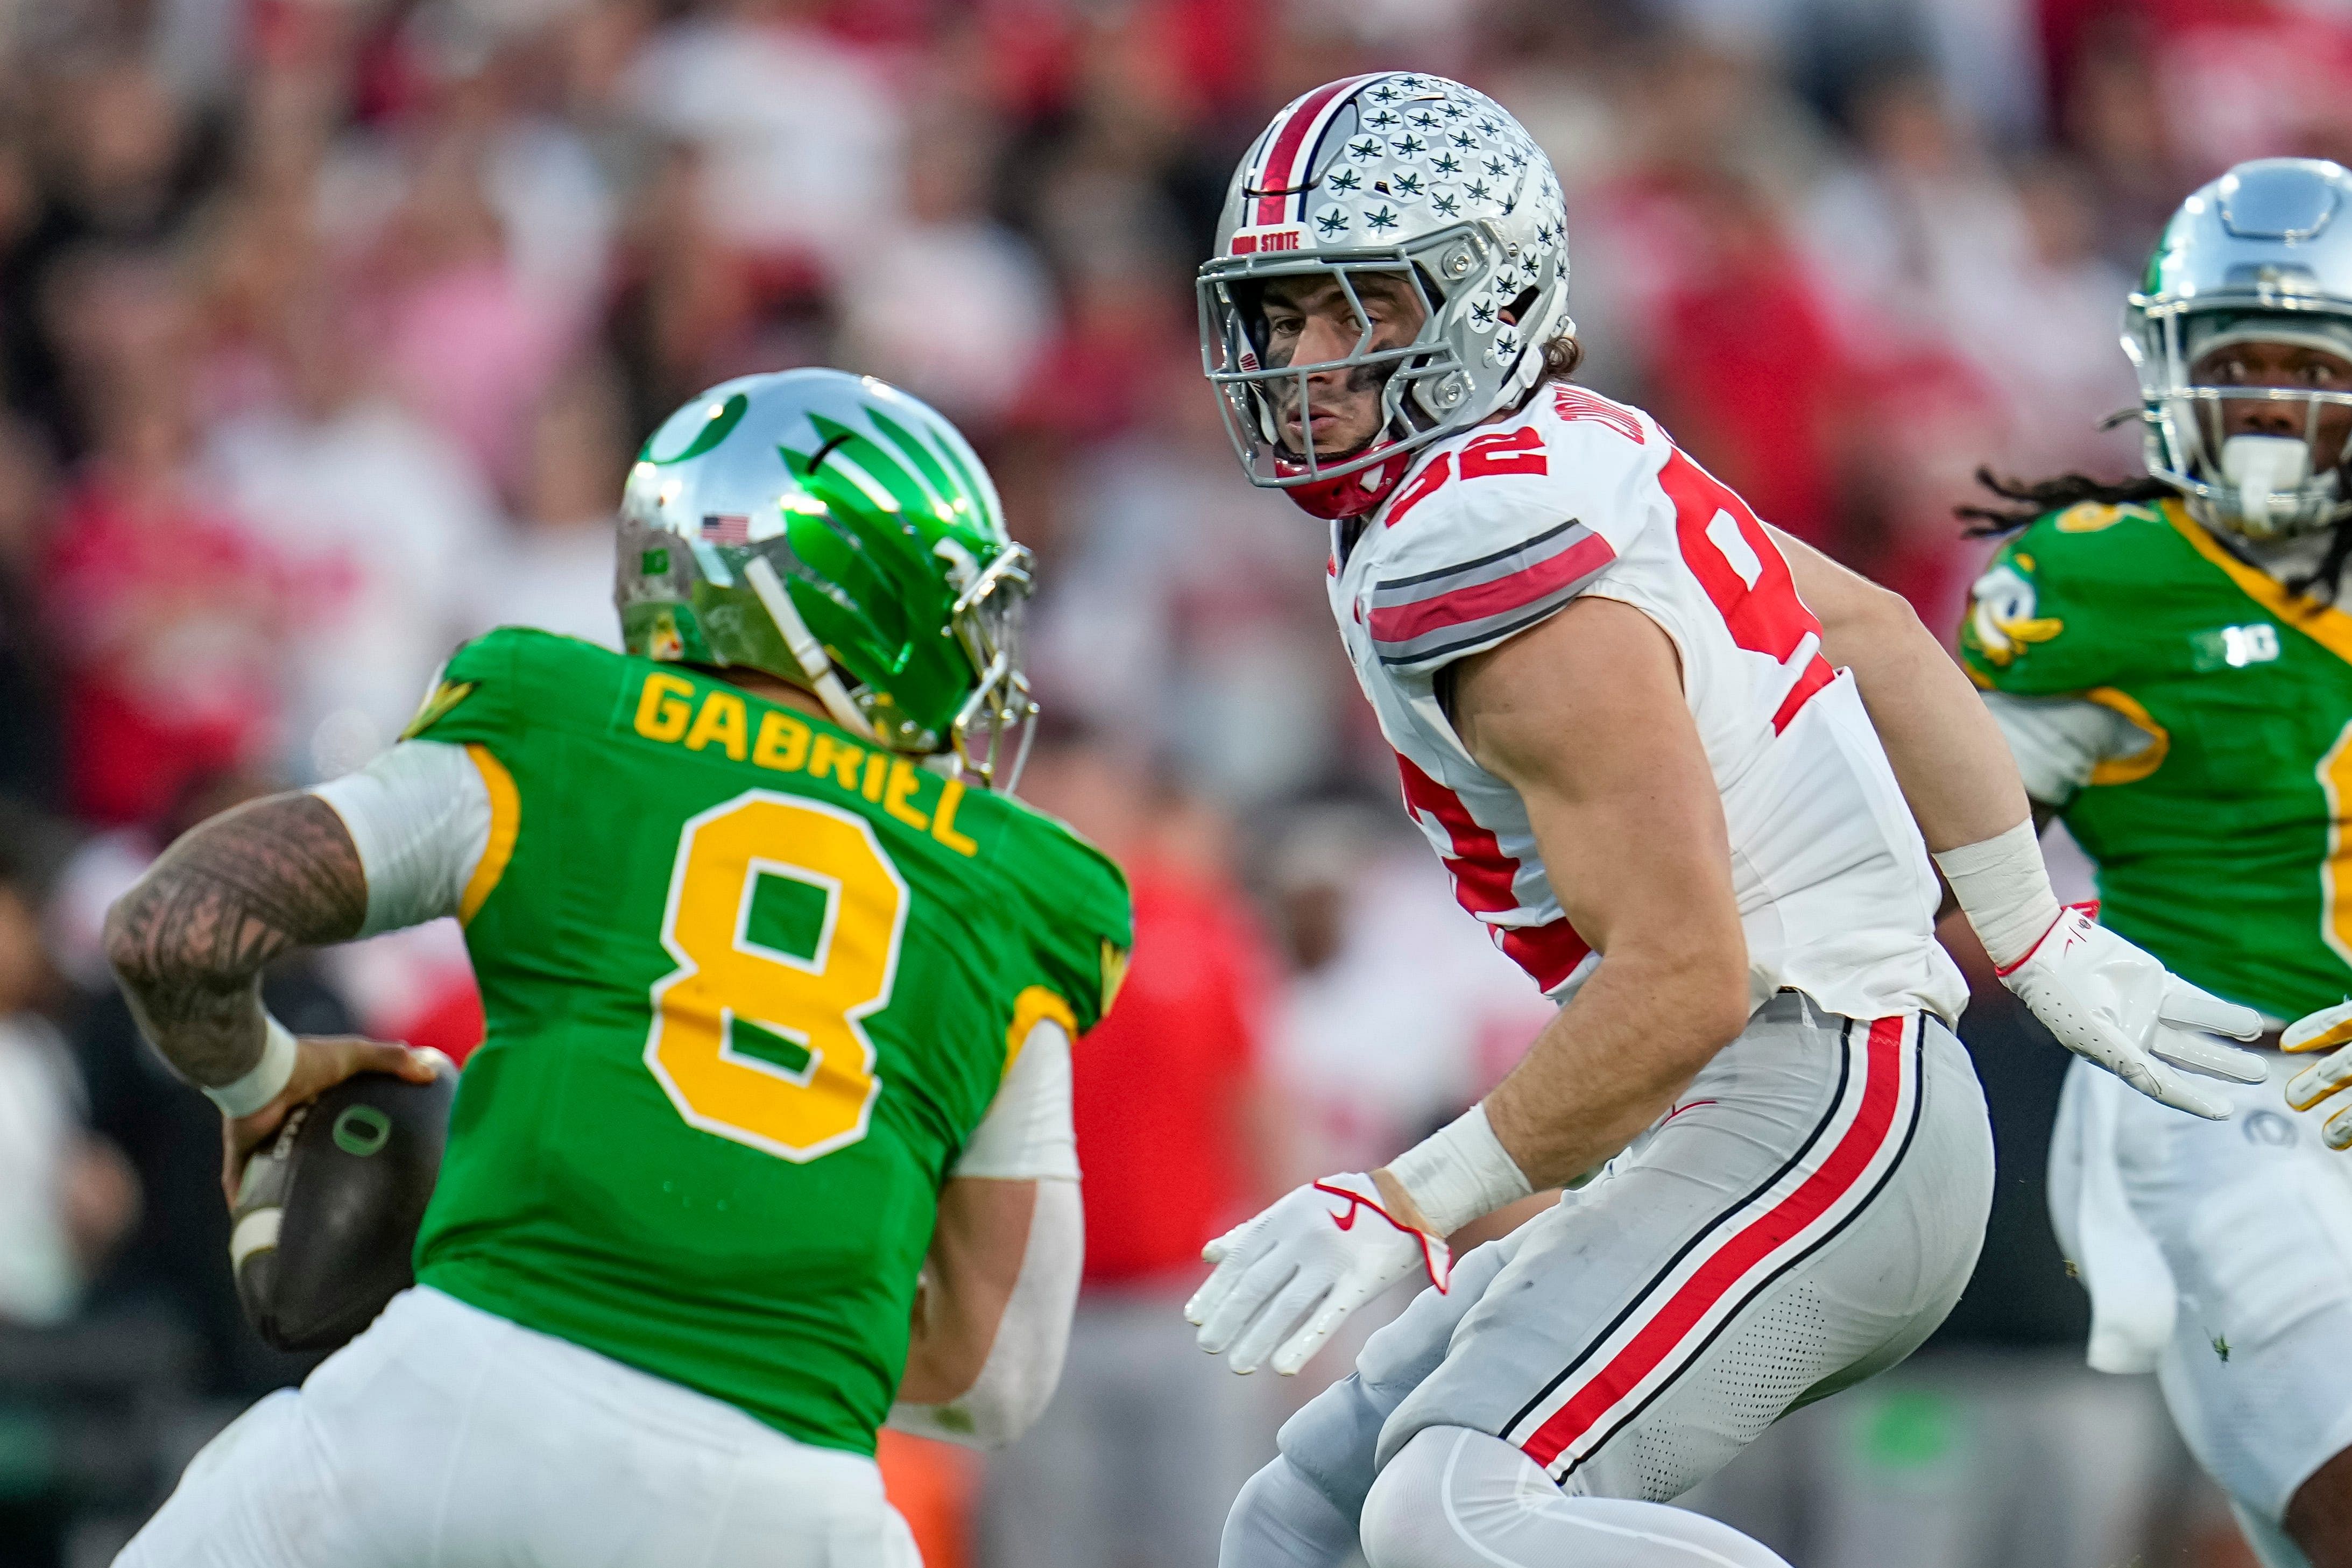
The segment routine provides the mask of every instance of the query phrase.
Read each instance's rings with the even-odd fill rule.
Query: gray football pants
[[[1367,1342],[1355,1372],[1295,1414],[1279,1434],[1283,1459],[1352,1521],[1381,1468],[1424,1427],[1462,1427],[1518,1447],[1569,1495],[1667,1501],[1712,1474],[1785,1412],[1899,1363],[1941,1322],[1972,1271],[1990,1200],[1993,1153],[1985,1106],[1967,1053],[1940,1020],[1917,1013],[1865,1023],[1825,1014],[1796,993],[1781,993],[1700,1073],[1672,1110],[1591,1184],[1509,1237],[1465,1255],[1444,1295],[1431,1289]]]

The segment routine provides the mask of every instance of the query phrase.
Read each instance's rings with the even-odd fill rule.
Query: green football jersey
[[[2110,708],[2148,738],[2134,755],[2104,761],[2060,812],[2096,867],[2103,921],[2189,981],[2284,1021],[2352,993],[2352,847],[2344,833],[2352,763],[2352,614],[2291,596],[2276,580],[2239,560],[2173,500],[2148,505],[2082,505],[2045,516],[2007,542],[1981,580],[1959,641],[1967,668],[1980,687],[2025,697],[2072,696]]]
[[[992,1100],[1016,1046],[1043,1017],[1081,1035],[1108,1005],[1132,939],[1127,891],[1116,865],[1063,826],[1008,798],[970,790],[817,719],[688,670],[535,631],[506,628],[461,647],[409,734],[467,746],[491,789],[493,832],[461,907],[487,1016],[487,1038],[463,1072],[443,1168],[416,1247],[418,1280],[506,1318],[730,1403],[801,1441],[870,1453],[904,1368],[912,1306],[943,1180]]]

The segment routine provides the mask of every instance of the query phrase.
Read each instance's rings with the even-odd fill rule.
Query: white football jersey
[[[1353,666],[1399,763],[1407,806],[1451,871],[1458,900],[1549,994],[1564,1000],[1598,960],[1562,913],[1517,791],[1475,763],[1456,736],[1434,692],[1438,673],[1453,660],[1495,647],[1586,594],[1622,601],[1649,614],[1677,645],[1687,702],[1722,795],[1755,1005],[1789,987],[1832,1013],[1868,1020],[1922,1006],[1953,1021],[1966,1003],[1966,982],[1932,934],[1939,885],[1850,672],[1832,670],[1820,652],[1820,625],[1798,595],[1783,556],[1743,500],[1678,449],[1648,415],[1567,383],[1550,383],[1515,416],[1431,446],[1342,559],[1335,529],[1330,599]]]

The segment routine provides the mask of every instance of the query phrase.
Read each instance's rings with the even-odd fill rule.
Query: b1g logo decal
[[[2191,635],[2192,668],[2200,674],[2221,669],[2232,669],[2277,661],[2284,653],[2278,627],[2266,621],[2239,626],[2231,626]]]

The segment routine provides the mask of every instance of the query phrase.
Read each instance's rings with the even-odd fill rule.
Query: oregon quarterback
[[[1017,641],[1029,565],[971,447],[930,409],[875,380],[804,370],[725,383],[671,416],[633,466],[621,514],[616,593],[628,655],[512,627],[461,647],[403,741],[360,773],[217,817],[180,841],[111,911],[109,952],[149,1037],[228,1117],[231,1166],[295,1105],[360,1068],[418,1071],[399,1047],[292,1038],[260,1009],[252,977],[274,953],[454,914],[463,921],[488,1014],[488,1038],[463,1075],[440,1178],[415,1249],[417,1283],[302,1386],[265,1398],[205,1449],[121,1561],[132,1564],[907,1564],[916,1557],[869,1458],[883,1422],[983,1445],[1018,1433],[1056,1380],[1082,1251],[1068,1089],[1068,1045],[1108,1006],[1131,937],[1124,881],[1104,856],[1008,795],[1028,702]]]
[[[2059,814],[2097,867],[2101,918],[2188,980],[2263,1012],[2272,1028],[2342,999],[2352,982],[2352,613],[2338,604],[2352,542],[2352,174],[2333,163],[2277,159],[2243,163],[2191,195],[2170,222],[2126,310],[2124,343],[2142,383],[2147,476],[2112,487],[2076,478],[1995,488],[2021,509],[1969,510],[2011,535],[1975,587],[1961,652],[2011,742],[2039,812]],[[2268,1563],[2352,1564],[2352,1197],[2314,1119],[2290,1115],[2278,1095],[2300,1062],[2274,1054],[2268,1085],[2210,1086],[2236,1103],[2229,1122],[2169,1116],[2079,1068],[2067,1082],[2053,1157],[2053,1217],[2094,1299],[2093,1364],[2110,1371],[2156,1371],[2187,1444],[2231,1496],[2242,1526]],[[2289,1029],[2289,1047],[2340,1043],[2352,1030]],[[2291,1090],[2298,1107],[2328,1091],[2307,1079]]]

